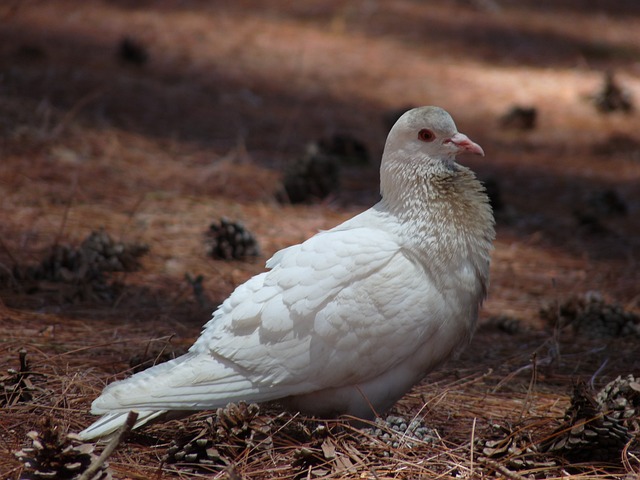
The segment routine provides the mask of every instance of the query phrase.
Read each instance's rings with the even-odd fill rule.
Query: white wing
[[[412,260],[391,235],[377,229],[357,228],[322,232],[303,243],[277,253],[268,263],[273,270],[257,276],[238,288],[221,306],[190,351],[194,353],[208,353],[231,365],[255,385],[262,385],[278,393],[277,397],[311,392],[315,390],[346,385],[364,381],[393,367],[413,353],[429,329],[438,328],[438,322],[427,320],[428,309],[443,303],[441,295],[431,286],[423,265]]]
[[[408,358],[442,325],[438,318],[447,318],[442,297],[430,283],[424,267],[407,255],[391,235],[377,229],[357,228],[322,232],[303,243],[277,253],[268,263],[272,270],[256,276],[237,288],[215,313],[200,337],[186,355],[110,385],[92,405],[92,413],[106,413],[134,408],[153,410],[192,410],[214,408],[239,400],[262,402],[366,381],[394,367]]]

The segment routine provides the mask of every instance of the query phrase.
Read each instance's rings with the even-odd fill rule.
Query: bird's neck
[[[494,220],[484,189],[471,170],[452,161],[427,168],[422,163],[390,165],[382,174],[382,200],[379,205],[381,213],[393,216],[407,241],[407,247],[426,259],[431,258],[463,258],[481,263],[488,262],[494,236]],[[405,171],[389,171],[399,167]],[[393,183],[384,181],[385,178],[393,179]]]

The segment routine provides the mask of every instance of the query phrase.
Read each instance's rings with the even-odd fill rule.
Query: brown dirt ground
[[[39,416],[51,416],[72,432],[90,423],[89,404],[105,384],[128,369],[130,359],[154,339],[178,349],[190,346],[213,308],[238,284],[259,271],[271,253],[334,225],[377,201],[377,165],[345,168],[341,191],[320,204],[285,206],[274,200],[284,164],[300,155],[306,143],[336,132],[347,132],[364,141],[378,160],[386,134],[383,113],[407,105],[438,104],[451,112],[461,130],[483,146],[487,157],[462,159],[484,179],[494,178],[500,185],[506,211],[499,214],[490,293],[476,337],[461,358],[435,373],[398,404],[397,411],[415,413],[427,402],[426,424],[437,427],[443,441],[436,460],[427,449],[422,456],[381,458],[361,447],[358,466],[328,474],[332,478],[416,478],[423,476],[491,478],[497,469],[472,461],[470,437],[488,434],[491,422],[556,426],[568,403],[573,381],[592,379],[598,388],[620,374],[640,373],[640,357],[637,338],[590,338],[565,331],[557,337],[539,316],[540,308],[593,290],[633,311],[640,310],[638,254],[640,245],[640,141],[638,112],[600,114],[586,98],[600,88],[603,72],[611,68],[631,95],[640,99],[640,4],[632,0],[608,1],[445,0],[440,2],[355,0],[257,1],[12,0],[0,4],[0,268],[40,261],[54,242],[76,244],[91,231],[103,227],[117,239],[144,242],[152,246],[139,271],[118,276],[126,288],[115,303],[65,303],[52,292],[33,294],[7,289],[0,293],[0,371],[18,367],[17,350],[26,348],[32,369],[46,375],[37,385],[50,391],[0,413],[0,476],[19,479],[22,468],[12,453],[27,445],[27,431],[37,428]],[[226,262],[207,259],[203,235],[210,222],[223,216],[242,221],[260,240],[263,256],[256,262]],[[158,470],[171,430],[158,425],[158,448],[128,442],[110,459],[115,478],[197,478],[177,468]],[[640,469],[637,456],[630,455],[606,467],[595,464],[519,472],[523,475],[607,478]],[[627,216],[600,215],[598,229],[578,224],[575,212],[586,210],[590,196],[612,188],[628,206]],[[298,474],[286,453],[269,459],[237,460],[236,473],[247,478],[294,478]],[[499,127],[499,117],[513,104],[536,106],[539,116],[537,129],[525,132]],[[127,35],[146,46],[150,60],[141,67],[117,59],[117,45]],[[527,328],[511,335],[486,326],[498,314],[516,318]],[[184,274],[202,275],[209,306],[197,304]],[[540,367],[534,386],[528,366],[535,352],[541,365],[559,348],[552,367]]]

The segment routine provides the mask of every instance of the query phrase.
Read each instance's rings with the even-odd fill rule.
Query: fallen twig
[[[87,469],[77,480],[91,480],[97,472],[101,469],[105,462],[111,455],[133,427],[138,417],[138,413],[134,411],[130,411],[124,425],[119,430],[117,434],[107,445],[101,454]]]

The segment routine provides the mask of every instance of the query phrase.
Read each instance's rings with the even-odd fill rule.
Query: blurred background
[[[483,146],[488,157],[463,159],[486,183],[497,213],[499,237],[490,310],[536,312],[538,297],[549,292],[601,290],[621,301],[637,304],[637,269],[640,149],[636,100],[640,94],[640,4],[634,1],[516,0],[378,1],[59,1],[5,1],[0,8],[0,162],[2,261],[5,270],[40,259],[52,243],[76,242],[102,226],[117,239],[141,240],[153,247],[147,270],[132,281],[173,285],[189,272],[204,274],[215,303],[226,296],[234,284],[259,270],[262,264],[202,265],[202,230],[220,216],[242,222],[260,238],[263,258],[343,219],[377,201],[379,161],[387,131],[404,109],[432,103],[450,111],[461,130]]]

